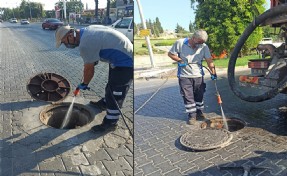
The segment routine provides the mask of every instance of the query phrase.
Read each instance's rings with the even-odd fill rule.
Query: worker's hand
[[[217,80],[217,75],[215,74],[211,74],[211,79],[213,80]]]
[[[78,85],[77,88],[77,89],[86,90],[90,90],[90,87],[88,87],[88,84],[87,84],[82,83]]]
[[[178,67],[184,67],[188,65],[187,62],[185,62],[181,60],[181,61],[178,62]]]

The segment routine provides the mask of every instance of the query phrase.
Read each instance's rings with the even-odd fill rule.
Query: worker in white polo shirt
[[[180,91],[184,101],[186,111],[188,114],[188,119],[187,123],[191,125],[191,124],[195,124],[196,120],[201,120],[205,118],[203,111],[204,107],[203,96],[205,91],[206,85],[203,78],[204,74],[202,64],[203,60],[207,61],[208,66],[211,71],[211,79],[216,81],[217,77],[214,64],[212,60],[211,54],[208,47],[205,43],[208,38],[206,31],[202,30],[197,30],[190,38],[186,38],[177,40],[173,45],[168,54],[171,59],[178,62],[178,72],[177,76],[179,81]]]

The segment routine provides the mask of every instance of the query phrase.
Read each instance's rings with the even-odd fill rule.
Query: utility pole
[[[66,0],[62,0],[65,2],[63,2],[64,6],[64,19],[66,25]]]
[[[95,19],[97,23],[98,21],[98,2],[99,4],[98,0],[95,0]]]
[[[151,45],[149,36],[145,36],[145,37],[147,44],[148,49],[150,57],[150,60],[152,68],[156,67],[155,66],[153,60],[153,53]],[[147,29],[144,17],[142,12],[141,3],[140,5],[140,0],[137,0],[138,7],[141,19],[143,26],[144,29]]]
[[[32,19],[31,6],[31,4],[30,0],[28,1],[29,3],[30,15],[30,22]]]

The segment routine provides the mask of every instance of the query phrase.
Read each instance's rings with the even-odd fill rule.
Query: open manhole
[[[184,147],[197,151],[201,151],[214,149],[227,146],[230,142],[232,140],[233,136],[231,133],[224,129],[206,128],[207,129],[192,130],[187,132],[180,137],[180,142]]]
[[[246,125],[246,123],[244,121],[237,118],[226,118],[228,129],[229,132],[234,132],[243,129]],[[223,129],[224,127],[224,125],[223,118],[219,117],[217,118],[213,118],[208,120],[201,123],[200,127],[203,129],[208,128]]]
[[[65,116],[68,110],[71,103],[61,103],[63,104],[53,105],[49,106],[42,110],[40,114],[40,119],[42,123],[49,126],[60,129],[63,122],[65,118]],[[88,124],[94,120],[94,117],[89,109],[85,106],[80,104],[74,103],[70,118],[67,123],[67,125],[63,128],[66,129],[72,129],[79,128]]]

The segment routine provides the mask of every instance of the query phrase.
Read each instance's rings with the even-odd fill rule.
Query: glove
[[[90,90],[90,87],[88,87],[88,84],[87,84],[82,83],[78,85],[77,88],[77,89],[86,90]]]
[[[217,75],[215,74],[211,74],[211,79],[213,80],[217,80]]]
[[[186,62],[181,63],[183,62],[181,61],[178,62],[178,67],[184,67],[188,65]]]

